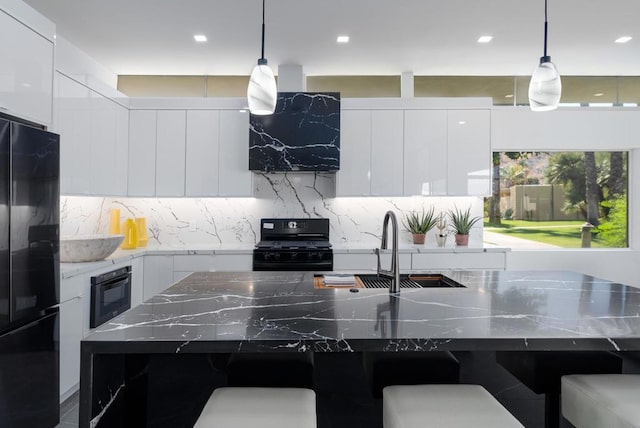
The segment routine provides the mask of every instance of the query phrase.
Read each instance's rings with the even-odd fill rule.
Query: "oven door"
[[[90,325],[91,329],[97,327],[109,320],[129,309],[131,304],[131,266],[105,273],[99,276],[91,278],[91,304]]]

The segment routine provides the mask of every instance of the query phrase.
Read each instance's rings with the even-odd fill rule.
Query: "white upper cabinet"
[[[340,169],[337,173],[336,196],[385,196],[402,195],[403,185],[403,110],[342,110],[341,115],[341,130]]]
[[[404,140],[404,195],[447,195],[448,160],[447,153],[447,110],[406,110],[405,115]]]
[[[129,118],[129,109],[120,105],[116,105],[115,142],[115,163],[111,177],[112,181],[109,194],[119,196],[127,196],[128,170]]]
[[[341,115],[340,156],[340,169],[336,174],[336,196],[366,196],[370,194],[371,156],[371,112],[367,110],[342,110]]]
[[[447,158],[448,172],[447,176],[448,184],[448,195],[489,196],[491,192],[491,164],[490,141],[490,110],[449,110],[448,115],[448,133]]]
[[[184,196],[185,192],[185,161],[186,139],[186,111],[182,110],[159,110],[157,114],[156,167],[156,196],[169,197]]]
[[[218,165],[219,171],[219,196],[252,196],[252,174],[249,170],[249,113],[236,110],[220,110],[219,135],[219,161]]]
[[[403,192],[403,170],[404,112],[400,110],[374,110],[371,114],[371,185],[370,194],[374,196],[401,196]]]
[[[53,130],[61,135],[61,193],[68,195],[127,195],[128,134],[129,110],[123,106],[78,82],[60,73],[56,73],[57,86],[56,101],[56,122]]]
[[[4,11],[0,10],[0,59],[0,111],[20,117],[41,124],[48,125],[52,123],[54,45],[52,40],[26,25]],[[48,27],[54,28],[53,24],[49,23]]]
[[[91,91],[90,97],[91,105],[91,137],[89,141],[91,148],[90,174],[88,178],[91,184],[90,193],[100,195],[111,195],[113,186],[114,168],[116,161],[115,145],[116,141],[116,123],[117,113],[116,104],[99,94]]]
[[[202,197],[218,195],[219,131],[219,112],[215,110],[192,110],[187,112],[186,153],[186,196]]]
[[[86,87],[63,75],[57,74],[57,120],[55,131],[61,135],[60,150],[60,188],[62,194],[82,195],[91,194],[91,162],[91,105],[90,90]]]
[[[156,132],[157,116],[155,110],[130,110],[129,137],[128,183],[128,195],[133,196],[155,196],[156,165]]]

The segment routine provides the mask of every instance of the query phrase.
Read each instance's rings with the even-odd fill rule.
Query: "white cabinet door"
[[[445,253],[439,254],[435,253],[429,254],[412,254],[412,270],[418,270],[467,269],[477,269],[504,270],[506,266],[506,253],[500,252],[483,253]]]
[[[0,40],[4,41],[0,45],[0,77],[0,110],[35,122],[48,125],[52,123],[53,85],[53,71],[54,47],[52,42],[7,14],[0,9]]]
[[[342,110],[341,115],[340,169],[336,174],[336,196],[366,196],[370,195],[371,165],[371,112],[367,110]]]
[[[252,264],[253,258],[251,254],[215,254],[215,271],[252,271]]]
[[[91,156],[91,102],[89,89],[64,75],[58,74],[58,92],[57,96],[58,116],[57,131],[60,135],[60,190],[62,194],[85,195],[90,194],[91,172],[90,160]]]
[[[212,110],[193,110],[187,112],[186,153],[186,196],[217,196],[218,192],[219,132],[219,112]]]
[[[140,257],[132,260],[131,263],[131,309],[137,306],[143,302],[144,290],[144,257]]]
[[[376,110],[371,112],[371,184],[370,195],[375,196],[399,196],[403,194],[403,166],[404,112],[400,110]]]
[[[249,113],[232,110],[221,110],[219,113],[220,117],[219,164],[219,196],[252,196],[252,174],[249,170]]]
[[[93,195],[111,195],[112,185],[116,160],[115,154],[116,138],[116,127],[115,127],[117,115],[116,104],[112,101],[98,93],[91,91],[90,95],[91,115],[91,131],[90,144],[91,148],[90,167],[90,174],[89,178],[91,183],[90,192]]]
[[[406,110],[404,119],[404,195],[408,196],[419,195],[447,195],[447,177],[448,173],[447,162],[447,112],[443,110]]]
[[[147,255],[149,256],[145,256],[144,265],[144,272],[143,276],[144,284],[144,292],[143,297],[145,301],[157,294],[160,293],[173,284],[173,256]]]
[[[156,164],[156,196],[163,197],[169,197],[184,196],[185,190],[185,154],[186,122],[186,111],[182,110],[159,110],[157,114]]]
[[[128,187],[128,194],[131,196],[155,196],[156,160],[156,111],[152,110],[130,110],[129,137]]]
[[[60,378],[59,389],[61,402],[78,389],[80,373],[80,342],[83,337],[83,310],[81,297],[77,297],[60,304],[60,341],[59,345],[60,353]]]
[[[123,196],[127,196],[128,166],[129,122],[129,109],[116,103],[115,143],[115,163],[113,171],[111,173],[111,183],[109,187],[109,195]]]
[[[377,265],[377,256],[373,251],[368,254],[334,254],[334,270],[337,271],[341,270],[360,271],[364,273],[370,273],[375,272]],[[403,271],[411,269],[411,254],[403,253],[398,255],[399,268]],[[382,269],[389,269],[391,264],[391,254],[387,253],[381,254],[381,265]]]
[[[490,110],[449,110],[448,117],[448,195],[489,196],[491,192],[491,179],[490,126]]]

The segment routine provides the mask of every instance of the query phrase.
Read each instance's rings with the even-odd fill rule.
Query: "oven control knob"
[[[310,260],[317,259],[319,259],[319,253],[315,252],[310,252],[308,256]]]
[[[275,253],[274,252],[273,257],[275,260],[280,260],[281,256],[280,253]]]
[[[292,252],[290,258],[291,256],[291,260],[296,260],[298,257],[298,253],[294,252]]]
[[[271,258],[271,254],[267,252],[263,254],[263,257],[265,261],[267,261]]]

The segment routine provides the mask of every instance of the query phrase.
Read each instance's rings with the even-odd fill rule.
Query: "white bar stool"
[[[218,428],[222,427],[245,428],[317,428],[315,394],[313,390],[300,388],[266,388],[225,387],[214,390],[193,428]]]
[[[561,380],[561,399],[563,416],[577,428],[636,428],[640,427],[640,375],[614,374],[601,374],[599,375],[573,375],[563,376]]]
[[[492,395],[481,386],[477,385],[396,385],[383,388],[383,428],[426,428],[430,427],[463,428],[523,428],[522,424],[503,407],[499,403]]]

